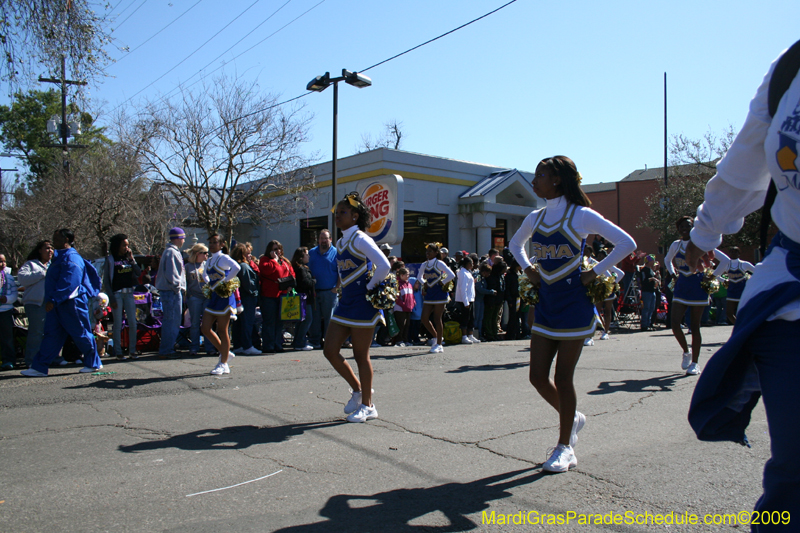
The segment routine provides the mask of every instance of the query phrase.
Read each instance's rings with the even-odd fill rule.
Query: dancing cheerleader
[[[342,293],[326,332],[323,350],[325,356],[334,368],[350,385],[352,394],[344,409],[348,422],[364,422],[378,417],[378,413],[372,402],[373,370],[369,355],[369,350],[376,324],[383,321],[382,313],[366,299],[368,291],[384,280],[391,270],[388,260],[372,239],[364,232],[369,223],[370,212],[356,192],[347,194],[335,207],[335,224],[343,233],[336,245],[336,257]],[[349,364],[341,354],[340,349],[349,336],[359,373],[358,379]]]
[[[209,280],[208,286],[210,290],[209,300],[203,312],[202,327],[203,334],[220,353],[219,361],[210,374],[217,375],[231,373],[227,362],[231,356],[230,351],[230,338],[228,330],[231,316],[236,314],[235,288],[230,287],[229,282],[236,278],[241,267],[236,261],[222,251],[222,241],[220,235],[212,232],[208,240],[208,249],[211,255],[206,264],[206,275]],[[213,328],[215,321],[216,322],[216,333]]]
[[[721,273],[727,274],[728,284],[726,302],[726,311],[727,319],[730,323],[735,325],[738,306],[750,274],[754,272],[754,265],[746,261],[740,260],[740,249],[734,246],[729,249],[730,253],[730,260],[721,260],[714,274]]]
[[[420,267],[423,286],[423,305],[421,322],[431,336],[432,345],[429,353],[443,353],[443,317],[445,306],[449,300],[449,295],[444,289],[445,285],[455,278],[455,274],[444,262],[439,259],[441,243],[431,243],[426,246],[426,261]],[[431,313],[434,317],[431,322]]]
[[[573,374],[584,344],[584,339],[593,335],[596,327],[594,308],[586,287],[597,277],[635,250],[635,242],[627,233],[588,207],[591,203],[580,187],[581,178],[573,161],[566,156],[555,156],[541,161],[537,167],[533,182],[533,192],[546,201],[546,207],[529,213],[509,244],[509,248],[533,285],[539,287],[539,301],[536,306],[534,323],[531,328],[530,365],[530,381],[542,397],[559,412],[560,431],[557,446],[543,466],[544,471],[565,472],[578,465],[574,450],[578,433],[585,424],[586,417],[576,410],[577,397],[573,381]],[[613,251],[590,270],[582,272],[581,267],[586,238],[590,234],[600,235],[615,245]],[[532,256],[536,257],[538,267],[534,269],[523,246],[530,240]],[[550,379],[550,369],[555,358],[556,364],[554,379]]]
[[[676,220],[676,226],[681,239],[674,241],[670,247],[665,258],[665,264],[667,269],[676,279],[671,306],[671,325],[673,333],[683,351],[681,367],[689,375],[699,375],[701,370],[698,364],[699,356],[702,344],[701,327],[701,320],[704,309],[709,303],[709,296],[701,285],[703,274],[695,272],[685,261],[685,255],[694,221],[692,217],[684,216]],[[690,315],[690,329],[692,336],[692,348],[690,354],[685,336],[681,327],[687,308],[691,308]],[[716,257],[722,261],[729,259],[726,255],[715,249]]]

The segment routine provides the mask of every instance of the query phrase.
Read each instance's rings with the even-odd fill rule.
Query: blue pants
[[[280,309],[281,297],[261,297],[260,301],[260,305],[262,317],[262,353],[268,353],[273,352],[282,347],[283,339],[282,335],[283,325],[280,319]]]
[[[44,305],[24,304],[25,310],[28,320],[28,332],[25,353],[25,365],[30,366],[40,347],[43,338],[46,313]]]
[[[45,334],[38,352],[31,363],[31,368],[43,373],[48,373],[50,363],[56,358],[63,347],[68,335],[72,338],[76,345],[83,355],[84,366],[88,368],[98,368],[102,366],[97,350],[90,320],[88,303],[85,296],[80,296],[57,305],[52,310],[46,314],[44,330]]]
[[[237,319],[234,324],[234,327],[237,331],[237,346],[246,350],[253,347],[252,339],[256,308],[258,305],[258,296],[241,296],[243,312],[237,315]]]
[[[789,511],[793,523],[795,517],[800,517],[800,456],[797,452],[797,444],[800,440],[800,426],[793,422],[800,409],[800,394],[795,386],[800,382],[800,358],[797,353],[796,341],[800,326],[800,321],[792,322],[780,320],[763,323],[746,343],[744,348],[754,354],[769,430],[772,454],[764,469],[763,486],[764,492],[756,504],[755,511]],[[752,531],[787,531],[784,525],[761,525],[752,527]]]
[[[330,290],[325,291],[317,291],[315,301],[310,328],[308,333],[309,341],[314,345],[320,346],[335,308],[338,302],[338,295]]]
[[[642,291],[642,301],[641,328],[644,329],[649,328],[652,324],[652,317],[656,308],[656,304],[657,292],[652,292]]]
[[[175,353],[175,344],[177,340],[182,319],[182,297],[180,292],[175,292],[168,290],[162,290],[160,294],[163,314],[161,332],[161,341],[159,351],[159,355],[167,355]]]
[[[295,329],[295,334],[293,342],[293,347],[296,349],[303,349],[307,344],[306,335],[313,321],[314,315],[314,306],[306,304],[305,307],[305,318],[296,324]]]
[[[119,356],[123,354],[123,349],[121,341],[123,318],[125,318],[129,329],[129,354],[133,355],[136,351],[137,336],[136,305],[133,293],[124,293],[118,292],[110,296],[116,301],[116,307],[113,311],[114,324],[112,333],[115,355]]]

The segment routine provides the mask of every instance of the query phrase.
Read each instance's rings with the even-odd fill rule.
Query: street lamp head
[[[370,78],[357,72],[353,72],[343,69],[342,72],[342,76],[347,83],[358,88],[362,88],[367,87],[372,85],[372,82]]]
[[[325,74],[321,76],[317,76],[308,83],[306,88],[310,91],[321,92],[325,90],[331,83],[329,71],[325,73]]]

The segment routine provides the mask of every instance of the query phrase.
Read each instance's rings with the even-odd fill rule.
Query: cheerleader
[[[429,353],[443,353],[443,317],[445,306],[449,300],[449,295],[444,289],[444,285],[455,278],[455,274],[444,262],[439,259],[441,245],[437,243],[431,243],[426,246],[426,261],[420,267],[423,289],[423,295],[422,324],[427,330],[431,336],[432,345]],[[431,314],[433,314],[433,319],[431,322]]]
[[[671,325],[673,333],[683,351],[681,367],[688,375],[699,375],[701,370],[698,364],[699,356],[702,344],[701,323],[704,308],[709,305],[709,296],[701,286],[703,274],[694,272],[685,261],[686,248],[689,242],[690,234],[694,222],[691,216],[683,216],[676,221],[676,226],[681,239],[677,240],[671,245],[665,258],[666,269],[676,278],[671,306]],[[690,329],[692,336],[692,348],[690,353],[681,325],[688,308],[691,308],[690,315]],[[727,256],[718,250],[715,250],[716,257],[721,260],[728,260]]]
[[[534,286],[539,286],[539,302],[536,306],[534,322],[531,328],[530,381],[542,397],[559,412],[560,426],[558,444],[543,466],[543,471],[564,472],[578,465],[573,448],[577,441],[577,434],[585,424],[586,417],[576,410],[577,397],[572,377],[584,344],[584,339],[593,335],[596,328],[595,311],[585,286],[633,251],[636,244],[628,234],[588,207],[591,203],[580,187],[581,178],[573,161],[565,156],[557,156],[541,161],[537,167],[533,182],[533,192],[546,201],[546,207],[528,215],[510,242],[509,248]],[[588,234],[599,234],[615,245],[614,250],[591,270],[581,272],[582,256]],[[530,239],[532,255],[536,257],[538,267],[535,271],[523,247]],[[550,369],[556,358],[555,379],[550,379]]]
[[[749,275],[753,273],[755,268],[753,264],[739,259],[740,255],[740,251],[738,247],[734,246],[730,248],[730,258],[727,260],[721,260],[714,274],[727,274],[728,284],[726,302],[726,312],[727,318],[730,323],[735,325],[738,306]]]
[[[348,422],[364,422],[379,416],[372,402],[373,370],[369,355],[369,350],[376,324],[384,321],[381,312],[373,307],[366,297],[368,290],[372,289],[389,274],[391,267],[386,257],[371,238],[364,233],[369,223],[370,212],[357,193],[350,193],[335,206],[335,224],[343,233],[336,245],[336,256],[341,288],[341,295],[326,332],[323,350],[325,356],[334,368],[350,385],[352,394],[344,409]],[[351,367],[340,352],[341,346],[350,337],[354,355],[358,368],[360,380],[355,375]],[[372,278],[367,277],[372,270]]]
[[[613,315],[613,304],[619,299],[619,294],[614,292],[601,303],[596,304],[596,308],[602,319],[601,321],[604,331],[601,335],[600,340],[609,340],[610,325]],[[608,277],[613,277],[620,282],[624,276],[624,271],[613,265],[600,275]],[[606,249],[601,249],[598,253],[598,260],[596,260],[589,255],[587,255],[588,264],[593,267],[608,256]]]
[[[206,261],[206,275],[209,280],[208,284],[211,290],[210,298],[203,312],[202,327],[203,334],[220,353],[219,361],[210,374],[217,375],[230,373],[228,362],[230,355],[230,339],[228,329],[231,316],[236,314],[236,306],[235,291],[224,290],[223,285],[236,277],[241,267],[238,263],[222,251],[222,240],[218,233],[213,233],[209,236],[208,249],[212,256]],[[228,294],[227,296],[221,296],[218,291]],[[216,332],[212,329],[216,321]]]

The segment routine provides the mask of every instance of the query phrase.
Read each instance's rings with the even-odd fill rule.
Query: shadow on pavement
[[[672,374],[672,375],[656,377],[647,379],[636,379],[601,382],[596,390],[588,392],[589,395],[597,395],[608,394],[616,392],[633,392],[656,391],[671,391],[673,387],[679,379],[685,378],[687,374]]]
[[[205,429],[174,436],[167,439],[147,441],[131,445],[120,445],[118,450],[128,453],[133,453],[170,448],[174,448],[186,450],[243,449],[259,444],[282,442],[293,436],[301,435],[307,431],[347,424],[346,420],[335,420],[337,421],[301,423],[274,427],[261,427],[249,425],[228,427],[219,429]]]
[[[529,362],[524,362],[510,363],[490,365],[492,364],[480,365],[465,365],[453,370],[450,370],[445,373],[461,373],[473,371],[483,371],[506,370],[512,370],[529,366]]]
[[[465,515],[481,512],[489,508],[488,502],[512,497],[508,489],[535,482],[546,475],[540,471],[515,479],[510,479],[534,469],[529,468],[488,477],[465,483],[449,483],[427,488],[398,489],[370,495],[339,494],[331,497],[318,513],[328,521],[295,526],[277,530],[281,532],[352,532],[443,531],[453,532],[480,529],[482,523],[476,523]],[[438,526],[426,525],[413,525],[408,523],[433,512],[442,512],[451,524]]]
[[[91,388],[120,390],[131,389],[138,386],[142,386],[151,385],[155,383],[171,382],[194,378],[205,377],[214,377],[205,372],[204,373],[173,376],[168,376],[144,378],[137,378],[119,379],[109,378],[99,379],[86,383],[69,387],[64,387],[64,389],[78,389]]]

